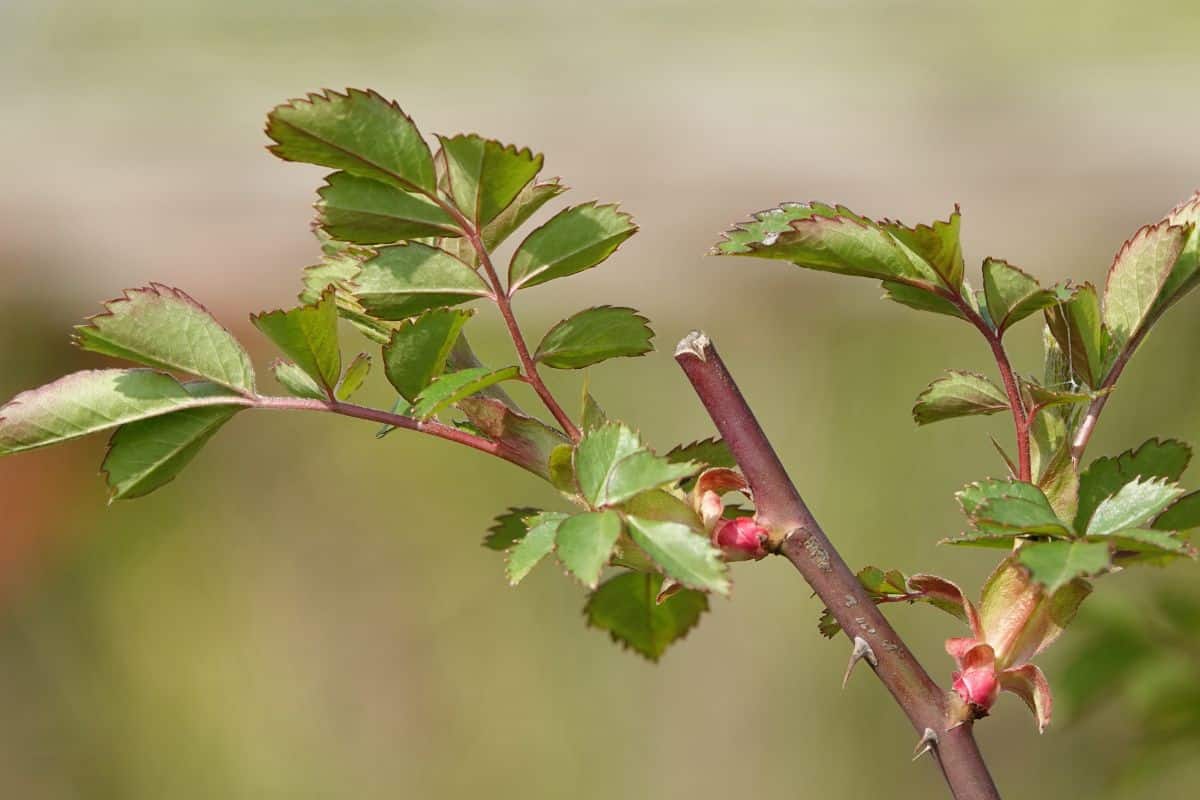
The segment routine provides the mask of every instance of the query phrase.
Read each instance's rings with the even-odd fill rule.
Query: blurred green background
[[[987,351],[967,326],[878,301],[877,286],[772,264],[701,256],[728,223],[783,199],[840,201],[865,214],[925,222],[962,203],[968,261],[1000,255],[1044,277],[1099,280],[1121,240],[1200,185],[1196,92],[1200,6],[1186,0],[1088,3],[793,0],[767,3],[511,0],[507,2],[7,0],[0,1],[0,170],[0,396],[100,362],[69,347],[68,327],[124,288],[159,279],[199,296],[265,360],[269,352],[245,315],[290,301],[317,250],[307,230],[319,170],[282,164],[263,152],[262,117],[272,105],[318,87],[370,86],[398,99],[427,133],[473,130],[545,151],[547,170],[575,187],[568,200],[620,200],[643,230],[599,270],[522,295],[519,309],[533,338],[562,315],[596,302],[634,303],[654,320],[663,353],[592,370],[593,393],[661,448],[710,434],[711,426],[668,355],[675,340],[697,325],[713,335],[817,515],[850,563],[938,572],[975,588],[990,567],[991,554],[934,547],[962,525],[951,494],[965,481],[1001,472],[986,435],[1010,436],[1001,418],[914,428],[910,400],[945,367],[987,369]],[[736,568],[737,592],[656,667],[581,626],[581,591],[545,566],[517,592],[505,588],[500,559],[477,541],[503,507],[556,502],[534,479],[468,451],[401,433],[377,442],[373,425],[314,416],[239,415],[177,483],[140,502],[105,507],[98,440],[0,461],[0,795],[5,798],[288,798],[941,797],[935,769],[907,761],[914,735],[879,685],[863,675],[838,691],[847,648],[815,635],[818,603],[783,560]],[[1120,705],[1074,719],[1063,709],[1045,737],[1011,696],[977,730],[1006,797],[1192,797],[1200,765],[1191,754],[1130,783],[1125,755],[1138,736]],[[1200,440],[1200,364],[1188,355],[1200,335],[1199,299],[1171,313],[1129,368],[1092,448],[1095,455],[1120,451],[1156,434]],[[1109,577],[1083,614],[1155,612],[1147,597],[1156,586],[1200,594],[1197,566]],[[920,607],[891,613],[939,679],[952,671],[940,645],[955,623]],[[1037,370],[1038,331],[1031,323],[1011,338],[1023,370]],[[1052,682],[1063,677],[1071,637],[1042,659]],[[490,317],[472,338],[499,359],[504,346]],[[367,400],[388,403],[380,375]],[[578,375],[555,384],[574,395]]]

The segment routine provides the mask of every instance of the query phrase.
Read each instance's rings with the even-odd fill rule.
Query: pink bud
[[[953,688],[964,702],[973,707],[975,716],[981,716],[989,710],[996,700],[1001,688],[996,670],[995,655],[991,647],[985,644],[980,644],[966,652],[960,660],[961,671],[954,673],[953,680]]]
[[[767,530],[750,517],[740,517],[719,522],[712,532],[712,542],[723,551],[728,561],[762,559],[768,554],[765,545],[769,538]]]

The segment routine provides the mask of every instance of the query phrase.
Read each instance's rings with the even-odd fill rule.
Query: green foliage
[[[557,554],[564,567],[587,587],[595,589],[602,571],[609,562],[622,531],[622,519],[618,513],[610,511],[586,512],[568,518],[558,527]]]
[[[411,416],[423,420],[434,416],[453,405],[499,382],[515,379],[519,373],[519,368],[515,366],[494,370],[484,367],[479,367],[446,374],[436,379],[416,397],[411,410]]]
[[[417,241],[406,244],[380,248],[377,256],[364,262],[354,281],[355,297],[367,313],[384,320],[402,320],[430,309],[455,305],[490,296],[490,289],[481,277],[468,265],[441,249]]]
[[[998,536],[1041,535],[1060,538],[1073,536],[1070,528],[1060,520],[1042,490],[1031,484],[1016,480],[991,480],[969,485],[959,492],[958,498],[964,511],[977,531],[985,535]]]
[[[334,239],[357,244],[386,244],[423,237],[454,237],[462,235],[453,218],[443,209],[423,194],[406,191],[385,183],[345,172],[338,172],[327,177],[326,184],[318,192],[321,199],[318,205],[321,227]]]
[[[1162,441],[1156,438],[1149,440],[1134,450],[1127,451],[1115,457],[1102,457],[1095,460],[1079,476],[1079,506],[1075,520],[1076,529],[1086,530],[1097,507],[1106,499],[1118,493],[1122,487],[1139,478],[1146,479],[1159,478],[1171,481],[1179,481],[1191,458],[1191,448],[1181,442],[1173,440]]]
[[[471,134],[440,138],[442,147],[438,157],[443,161],[445,181],[455,204],[467,218],[478,226],[486,226],[508,207],[534,178],[542,167],[543,159],[540,154],[535,156],[528,148],[521,150]]]
[[[534,359],[548,366],[559,369],[578,369],[596,364],[611,358],[641,356],[651,351],[653,334],[646,319],[631,308],[601,306],[584,310],[558,323],[549,330],[538,346]]]
[[[370,356],[364,353],[359,353],[347,368],[335,391],[335,398],[340,401],[345,401],[351,398],[361,387],[369,374],[372,362]]]
[[[325,392],[310,375],[293,362],[282,360],[276,360],[272,365],[272,371],[277,381],[286,388],[289,394],[296,397],[319,400],[327,400]]]
[[[660,602],[656,599],[663,587],[663,576],[648,573],[626,572],[604,582],[589,598],[584,611],[589,625],[609,632],[613,640],[656,663],[669,646],[684,637],[699,622],[700,616],[709,608],[707,596],[699,591],[685,590],[675,592]]]
[[[1006,394],[985,377],[977,373],[951,370],[948,375],[935,381],[918,396],[912,412],[918,426],[950,418],[973,415],[986,415],[1009,410],[1009,403]]]
[[[1045,586],[1048,593],[1052,594],[1078,577],[1097,575],[1110,567],[1110,550],[1106,544],[1081,541],[1052,541],[1029,544],[1018,551],[1018,558],[1021,564],[1029,569],[1034,579]]]
[[[605,260],[627,239],[638,230],[629,215],[617,211],[616,206],[587,203],[563,210],[546,223],[533,231],[519,246],[512,259],[509,269],[509,293],[577,273],[594,267]]]
[[[653,488],[674,483],[694,475],[700,468],[695,462],[673,462],[655,455],[644,446],[637,434],[621,423],[612,422],[586,433],[576,450],[574,462],[575,473],[583,498],[593,507],[615,505]]]
[[[341,374],[341,361],[337,330],[337,311],[333,290],[326,290],[315,303],[285,311],[279,310],[252,316],[253,323],[306,373],[321,386],[324,393],[331,396]]]
[[[510,585],[516,585],[546,556],[554,550],[558,531],[564,520],[568,519],[568,515],[557,512],[541,512],[522,521],[526,528],[525,534],[510,547],[506,570]]]
[[[1043,289],[1035,278],[1002,260],[987,258],[982,266],[984,291],[989,316],[997,330],[1003,332],[1013,324],[1060,301],[1069,299],[1069,292]]]
[[[1074,376],[1090,386],[1099,388],[1106,371],[1106,360],[1110,347],[1108,330],[1104,327],[1099,297],[1094,287],[1086,283],[1075,289],[1070,298],[1047,307],[1045,316],[1048,327],[1061,349],[1068,357]]]
[[[159,368],[189,373],[242,393],[252,393],[255,387],[254,370],[248,354],[229,332],[214,319],[205,308],[183,291],[157,284],[127,291],[124,297],[105,304],[105,313],[93,317],[75,330],[75,341],[82,349]]]
[[[539,513],[537,509],[529,507],[514,507],[496,518],[494,523],[482,543],[486,548],[498,551],[505,551],[524,537],[527,531],[526,520]]]
[[[1101,502],[1093,513],[1085,533],[1092,535],[1111,535],[1126,529],[1135,528],[1148,522],[1169,506],[1171,502],[1183,494],[1183,490],[1174,484],[1158,479],[1136,479],[1121,487],[1116,493]]]
[[[444,372],[452,350],[472,312],[447,308],[438,308],[425,311],[420,316],[403,321],[397,326],[383,350],[384,368],[386,376],[402,397],[411,402],[427,387]]]

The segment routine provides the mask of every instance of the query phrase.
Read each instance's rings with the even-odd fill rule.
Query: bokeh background
[[[660,448],[710,434],[711,427],[668,354],[678,336],[701,325],[715,338],[818,517],[851,563],[937,572],[978,587],[992,556],[934,546],[962,525],[951,494],[965,481],[1001,471],[987,435],[1010,436],[1002,418],[914,428],[910,400],[945,367],[988,369],[987,351],[966,326],[879,301],[876,285],[765,263],[702,256],[726,224],[782,200],[831,199],[867,214],[925,222],[961,203],[971,275],[984,255],[1002,256],[1046,278],[1100,279],[1122,238],[1200,186],[1199,6],[1186,0],[985,3],[968,0],[782,0],[775,2],[272,0],[0,0],[0,396],[99,362],[69,347],[68,328],[124,288],[159,279],[203,299],[265,362],[269,352],[245,316],[293,299],[300,269],[317,257],[307,226],[320,170],[280,163],[263,151],[262,117],[272,105],[318,87],[370,86],[398,99],[428,133],[473,130],[545,151],[547,168],[575,188],[568,200],[621,200],[643,229],[602,269],[522,295],[520,309],[534,338],[561,315],[597,302],[634,303],[654,320],[663,353],[592,370],[592,389],[611,413],[634,421]],[[175,484],[141,501],[108,507],[96,467],[105,443],[95,440],[0,461],[0,796],[25,800],[247,798],[910,798],[942,796],[934,768],[907,761],[914,735],[879,685],[864,676],[837,690],[847,648],[815,635],[818,603],[782,560],[737,568],[737,593],[655,667],[582,627],[580,591],[550,567],[509,591],[498,556],[477,543],[503,507],[556,502],[538,482],[475,453],[403,434],[376,441],[373,426],[339,418],[241,414]],[[977,731],[1006,797],[1195,797],[1196,750],[1139,770],[1138,731],[1124,702],[1060,718],[1041,739],[1020,702],[1008,697]],[[1200,439],[1200,300],[1190,299],[1168,316],[1127,371],[1092,450],[1113,453],[1157,434]],[[1200,596],[1200,571],[1188,565],[1105,579],[1083,617],[1154,615],[1157,589]],[[955,623],[920,607],[891,613],[934,672],[947,680],[952,666],[939,647]],[[1012,337],[1023,370],[1037,370],[1037,331],[1031,324]],[[1069,637],[1043,660],[1052,681],[1063,679],[1073,644]],[[482,351],[503,358],[503,341],[478,333]],[[376,374],[367,400],[385,405],[388,392]],[[573,396],[578,375],[554,384]]]

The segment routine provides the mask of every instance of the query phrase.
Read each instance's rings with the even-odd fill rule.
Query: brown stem
[[[681,340],[675,356],[752,488],[758,520],[779,537],[777,550],[794,565],[838,621],[848,638],[862,637],[872,649],[877,662],[872,668],[919,733],[931,729],[938,738],[933,754],[956,800],[999,800],[998,793],[975,742],[970,721],[954,726],[954,699],[931,679],[878,608],[819,526],[786,473],[776,453],[709,339],[703,333],[695,332]]]
[[[1117,357],[1108,373],[1097,390],[1099,394],[1094,398],[1089,406],[1072,443],[1071,452],[1073,463],[1078,465],[1094,431],[1100,415],[1106,404],[1108,397],[1132,355],[1139,345],[1149,328],[1149,322],[1145,322],[1141,328],[1131,337]]]

